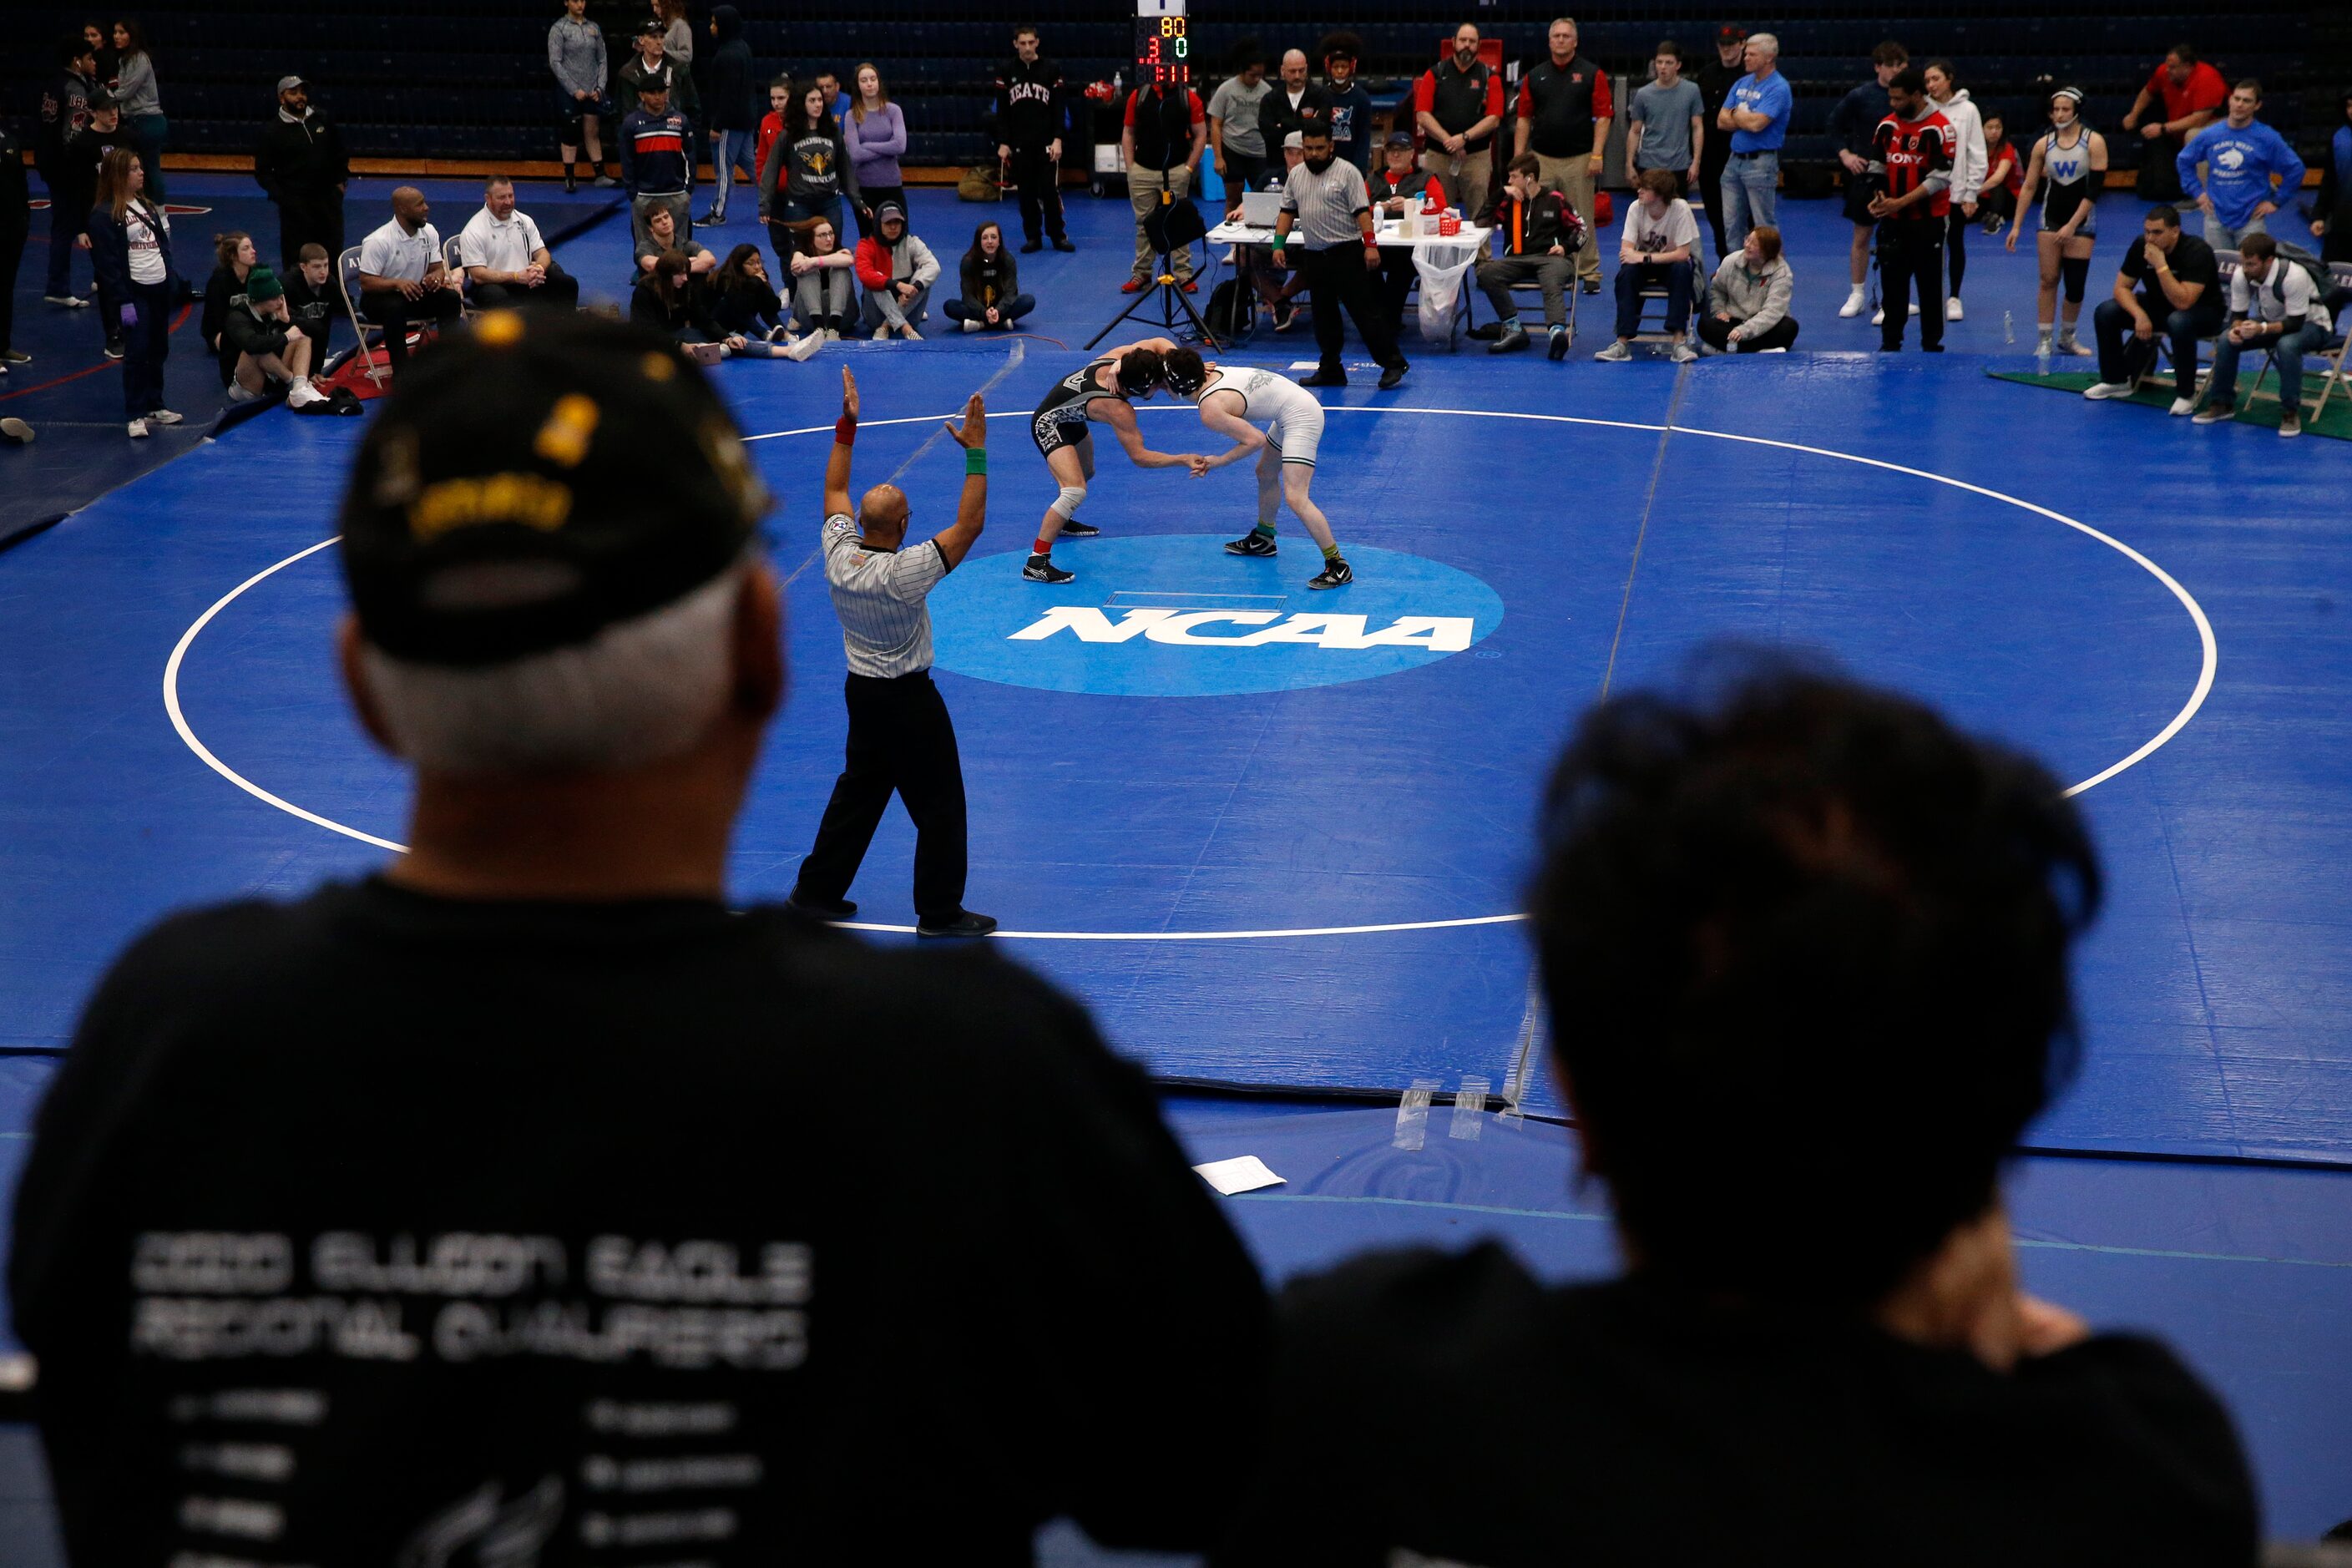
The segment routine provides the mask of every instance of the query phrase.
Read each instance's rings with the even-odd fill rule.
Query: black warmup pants
[[[0,210],[0,353],[12,348],[15,282],[29,234],[29,210],[22,208],[14,212]]]
[[[1039,242],[1042,231],[1057,241],[1066,238],[1065,216],[1059,184],[1060,166],[1047,156],[1044,147],[1027,148],[1015,146],[1009,162],[1008,175],[1016,184],[1024,242]]]
[[[390,366],[395,373],[404,364],[407,354],[406,329],[411,323],[436,322],[445,325],[457,321],[462,313],[462,303],[456,290],[429,289],[412,300],[395,289],[362,290],[359,304],[363,316],[383,329],[383,346]]]
[[[346,245],[342,193],[331,188],[321,194],[289,196],[278,202],[282,276],[289,276],[299,267],[299,255],[305,243],[319,243],[325,250],[331,268],[339,265],[339,258]]]
[[[1738,323],[1724,321],[1710,314],[1700,317],[1698,330],[1702,340],[1718,351],[1735,351],[1744,353],[1754,353],[1775,348],[1786,349],[1792,345],[1798,335],[1799,325],[1793,318],[1786,316],[1761,332],[1741,339],[1736,345],[1730,342],[1729,333]]]
[[[1382,309],[1391,331],[1401,336],[1403,313],[1417,274],[1414,247],[1408,246],[1382,247],[1380,295]]]
[[[1385,369],[1402,368],[1406,363],[1398,349],[1396,331],[1375,293],[1361,245],[1349,244],[1320,250],[1300,248],[1297,253],[1299,271],[1312,295],[1314,321],[1319,356],[1318,373],[1344,374],[1342,307],[1355,323],[1374,360]]]
[[[2170,310],[2168,301],[2142,290],[2139,300],[2160,333],[2168,339],[2175,368],[2177,398],[2192,398],[2195,395],[2199,341],[2220,333],[2225,316],[2221,301],[2210,289],[2190,310]],[[2127,383],[2155,352],[2153,342],[2142,343],[2134,336],[2131,314],[2116,300],[2101,300],[2093,312],[2101,381],[2115,384]]]
[[[1701,159],[1701,187],[1704,196],[1706,216],[1712,231],[1718,263],[1727,254],[1727,238],[1723,218],[1723,203],[1720,194],[1722,178],[1728,163],[1728,133],[1717,133],[1710,119]]]
[[[581,284],[551,259],[542,282],[537,287],[488,283],[473,285],[470,297],[478,310],[541,306],[567,309],[576,309]]]
[[[71,293],[72,260],[77,251],[76,237],[87,231],[92,199],[89,192],[68,188],[60,191],[60,182],[50,184],[49,237],[45,295],[61,298]]]
[[[818,828],[815,845],[799,869],[795,896],[810,903],[832,903],[845,899],[894,790],[919,831],[914,865],[914,900],[919,922],[942,924],[961,915],[968,869],[966,800],[956,739],[948,710],[928,670],[891,679],[848,674],[844,689],[849,721],[845,761]]]
[[[1921,347],[1933,353],[1941,349],[1945,327],[1942,283],[1944,220],[1931,216],[1918,219],[1897,218],[1879,223],[1877,243],[1883,301],[1882,350],[1891,352],[1900,351],[1914,288],[1918,302]]]
[[[1948,268],[1950,296],[1954,298],[1961,297],[1967,266],[1966,232],[1977,221],[1964,216],[1961,205],[1955,200],[1950,207],[1946,225],[1945,246]]]
[[[164,364],[169,353],[169,326],[172,309],[169,284],[131,282],[130,304],[135,307],[135,321],[125,330],[126,350],[121,370],[126,420],[136,419],[164,406]]]

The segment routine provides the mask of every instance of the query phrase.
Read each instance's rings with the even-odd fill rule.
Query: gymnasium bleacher
[[[1577,10],[1585,51],[1615,71],[1639,74],[1655,40],[1668,35],[1702,52],[1725,20],[1777,31],[1798,102],[1786,163],[1828,162],[1827,115],[1878,40],[1896,37],[1918,58],[1950,56],[1976,100],[2009,112],[2021,131],[2034,123],[2039,78],[2083,86],[2092,123],[2112,130],[2167,46],[2186,38],[2231,79],[2254,74],[2267,86],[2264,117],[2310,157],[2333,123],[2338,82],[2315,67],[2352,48],[2352,8],[2284,6],[2226,13],[2178,0],[1993,0],[1961,18],[1948,13],[1885,16],[1832,0],[1796,0],[1766,17],[1690,0]],[[543,49],[555,5],[393,0],[364,12],[271,0],[164,0],[137,8],[150,32],[175,153],[235,157],[247,153],[271,108],[270,86],[282,74],[305,76],[318,102],[341,123],[354,156],[396,160],[534,160],[552,157],[551,107]],[[898,0],[882,20],[872,6],[826,0],[778,16],[753,0],[740,8],[761,76],[874,60],[908,119],[910,164],[946,167],[993,161],[986,122],[996,64],[1007,51],[1010,15],[981,20],[953,0]],[[1273,47],[1311,47],[1326,31],[1345,26],[1365,40],[1364,79],[1375,93],[1400,89],[1433,59],[1441,37],[1464,18],[1501,37],[1511,59],[1537,54],[1550,8],[1388,0],[1306,7],[1264,0],[1204,0],[1192,23],[1197,59],[1211,68],[1248,35]],[[1024,7],[1074,89],[1122,69],[1131,47],[1132,19],[1120,0],[1051,0]],[[48,40],[79,23],[77,13],[42,11],[5,63],[5,104],[27,132],[51,65]],[[639,11],[624,4],[591,5],[618,65]],[[2110,146],[2117,171],[2133,167],[2139,146],[2117,134]]]

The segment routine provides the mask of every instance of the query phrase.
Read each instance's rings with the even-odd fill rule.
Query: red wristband
[[[845,415],[835,421],[835,444],[844,447],[853,447],[857,424],[853,416]]]

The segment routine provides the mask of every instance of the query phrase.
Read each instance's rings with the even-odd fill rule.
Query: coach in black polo
[[[1527,72],[1517,100],[1514,156],[1532,151],[1538,157],[1540,188],[1559,191],[1577,211],[1589,234],[1596,233],[1595,187],[1601,173],[1607,133],[1614,113],[1609,80],[1600,67],[1579,52],[1579,29],[1572,18],[1554,19],[1548,30],[1548,57]],[[1598,293],[1600,289],[1599,245],[1587,245],[1575,258],[1584,293]]]
[[[826,919],[846,919],[856,911],[845,896],[893,793],[902,800],[919,832],[913,882],[919,936],[977,938],[995,930],[996,920],[961,908],[967,873],[966,802],[953,725],[929,673],[934,652],[926,595],[962,559],[983,528],[986,489],[985,410],[979,394],[969,401],[961,428],[946,427],[965,451],[966,478],[955,524],[919,545],[905,547],[910,507],[904,493],[887,482],[872,488],[852,510],[848,481],[860,402],[853,375],[845,366],[843,410],[825,474],[823,543],[828,587],[842,626],[848,668],[845,691],[849,718],[845,762],[789,902],[797,910]]]

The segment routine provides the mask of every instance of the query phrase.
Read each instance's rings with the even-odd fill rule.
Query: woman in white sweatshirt
[[[1947,320],[1956,321],[1965,319],[1960,295],[1967,265],[1964,236],[1975,219],[1989,161],[1981,119],[1967,90],[1958,88],[1952,65],[1940,59],[1930,62],[1924,71],[1929,99],[1955,130],[1955,158],[1951,179],[1946,248],[1949,270],[1949,289],[1946,305]]]

